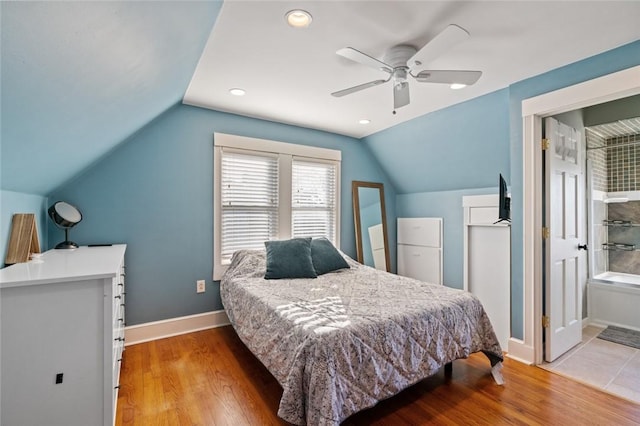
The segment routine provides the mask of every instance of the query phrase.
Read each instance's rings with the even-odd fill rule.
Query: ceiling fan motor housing
[[[408,45],[399,45],[395,46],[388,50],[384,57],[384,62],[390,65],[395,68],[400,67],[407,67],[407,60],[414,56],[417,51],[415,47]]]

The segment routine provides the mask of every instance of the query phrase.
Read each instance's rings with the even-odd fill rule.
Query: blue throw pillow
[[[317,274],[320,275],[333,271],[346,268],[350,268],[348,264],[344,258],[327,238],[321,237],[323,238],[316,238],[311,241],[311,256],[314,268]]]
[[[266,268],[265,279],[304,278],[316,278],[317,274],[314,268],[311,256],[311,238],[294,238],[289,240],[273,241],[265,241],[266,253]]]

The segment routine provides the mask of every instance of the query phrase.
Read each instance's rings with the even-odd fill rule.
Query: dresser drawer
[[[414,278],[419,280],[436,284],[442,284],[442,250],[438,248],[418,246],[404,245],[400,244],[397,249],[398,263],[398,275]]]
[[[431,247],[442,247],[442,218],[398,218],[397,223],[397,244],[416,245]]]

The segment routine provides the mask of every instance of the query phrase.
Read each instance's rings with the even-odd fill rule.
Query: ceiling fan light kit
[[[388,82],[393,79],[394,110],[410,103],[408,76],[413,77],[418,83],[434,83],[449,84],[451,89],[459,89],[475,83],[482,76],[482,71],[456,70],[417,70],[416,68],[432,61],[460,42],[469,37],[469,33],[464,29],[452,23],[419,50],[409,45],[399,45],[391,48],[386,52],[382,62],[356,49],[349,47],[338,50],[337,54],[347,59],[389,74],[387,79],[376,80],[331,93],[335,97],[340,97]]]

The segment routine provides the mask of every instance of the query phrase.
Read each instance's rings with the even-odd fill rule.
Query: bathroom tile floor
[[[593,386],[640,404],[640,350],[600,339],[595,337],[604,329],[596,326],[590,325],[583,329],[583,338],[581,343],[551,363],[542,363],[539,367]]]

